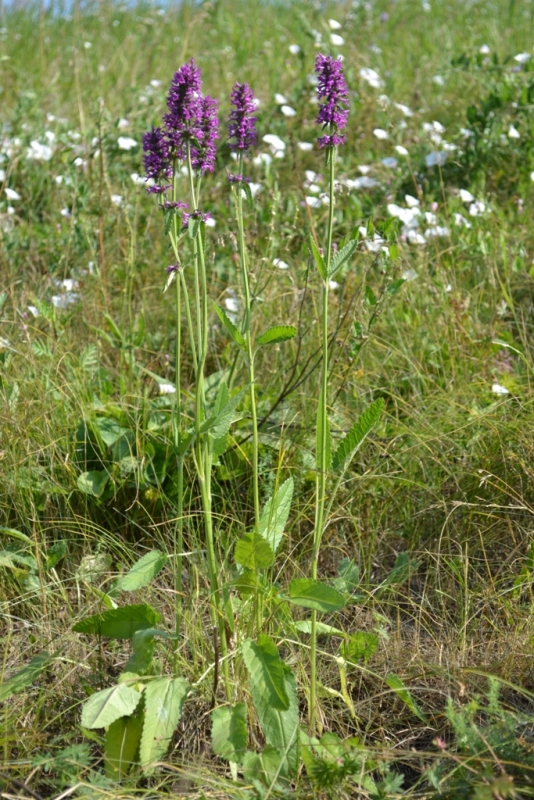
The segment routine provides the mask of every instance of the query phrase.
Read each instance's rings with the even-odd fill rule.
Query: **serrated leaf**
[[[189,685],[185,679],[179,678],[162,677],[150,682],[146,687],[144,692],[145,704],[145,719],[140,748],[140,762],[146,772],[150,772],[150,765],[165,755],[181,716],[184,702],[189,691]]]
[[[244,535],[236,544],[234,557],[236,562],[241,565],[256,572],[261,569],[265,569],[271,566],[276,558],[269,542],[258,533],[253,532]]]
[[[212,748],[214,753],[231,762],[238,763],[242,762],[246,748],[248,735],[246,706],[241,702],[232,707],[222,707],[214,710],[211,715],[212,723]]]
[[[285,710],[289,709],[289,700],[285,686],[284,677],[286,668],[279,656],[277,648],[271,638],[265,634],[260,634],[256,643],[251,639],[244,640],[242,647],[243,658],[251,678],[251,682],[255,688],[256,697],[274,709]]]
[[[384,400],[380,398],[370,405],[359,417],[353,426],[338,446],[332,460],[332,467],[336,470],[346,465],[347,460],[351,460],[374,426],[379,420],[383,410],[384,404]]]
[[[280,544],[290,511],[292,498],[294,489],[294,482],[291,476],[279,486],[277,490],[273,495],[266,503],[262,510],[259,523],[259,532],[269,543],[274,553],[276,553]]]
[[[188,232],[189,236],[192,240],[196,240],[200,225],[200,220],[198,217],[191,215],[188,220]]]
[[[321,582],[311,579],[301,578],[303,579],[295,579],[290,582],[286,599],[293,604],[302,607],[325,613],[337,611],[345,606],[345,600],[342,594],[330,586]]]
[[[39,676],[42,672],[55,658],[46,652],[42,652],[37,655],[21,670],[5,680],[0,685],[0,701],[6,700],[13,695],[29,687]]]
[[[342,248],[335,253],[330,262],[328,278],[331,279],[335,274],[351,257],[355,251],[358,245],[358,240],[351,240]]]
[[[166,237],[169,234],[172,224],[175,213],[175,208],[164,208],[164,233]]]
[[[426,718],[424,714],[421,710],[402,680],[395,673],[390,673],[386,679],[386,683],[399,697],[412,712],[416,716],[423,721],[426,722]]]
[[[141,699],[141,694],[125,684],[119,684],[95,693],[85,702],[82,712],[81,725],[89,729],[107,727],[121,717],[127,716],[133,713]]]
[[[163,568],[168,560],[167,555],[158,550],[152,550],[140,558],[125,575],[119,577],[115,582],[113,588],[113,592],[120,591],[131,592],[148,585],[159,573]]]
[[[117,639],[131,639],[137,631],[154,627],[161,620],[161,615],[148,604],[132,604],[84,618],[73,626],[73,631],[80,633],[92,634]]]
[[[260,346],[269,345],[287,341],[295,337],[297,330],[294,326],[280,325],[276,326],[273,326],[256,338],[256,344]]]
[[[277,670],[277,681],[287,700],[286,707],[282,709],[274,705],[271,691],[267,688],[262,669],[258,669],[255,655],[251,658],[253,641],[245,640],[242,646],[243,655],[250,677],[251,692],[254,704],[267,744],[276,749],[278,756],[279,775],[293,775],[299,767],[299,709],[294,675],[282,661],[274,644],[267,635],[259,635],[258,645],[278,660],[281,671]]]
[[[323,280],[327,280],[327,276],[326,267],[323,257],[320,252],[312,236],[310,234],[310,241],[311,251],[315,261],[316,266],[320,275]]]
[[[355,634],[350,636],[346,641],[341,644],[340,651],[341,656],[348,661],[355,663],[361,660],[366,664],[377,649],[379,641],[378,636],[372,632],[360,631]]]
[[[98,498],[101,497],[104,491],[110,477],[109,473],[105,471],[89,471],[83,473],[78,477],[77,482],[78,489],[85,494]]]
[[[144,717],[141,703],[134,714],[115,720],[108,728],[105,735],[105,746],[104,751],[106,776],[114,781],[125,777],[132,766],[136,761],[143,727]]]
[[[244,336],[234,323],[230,319],[224,310],[218,304],[214,303],[215,312],[235,343],[241,347],[245,347],[246,343]]]
[[[202,433],[209,432],[210,436],[214,440],[220,439],[227,434],[235,416],[235,411],[248,387],[245,387],[227,403],[225,407],[219,412],[209,417],[202,425],[200,431]]]

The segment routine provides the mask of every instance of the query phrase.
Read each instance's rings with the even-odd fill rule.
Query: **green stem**
[[[210,606],[213,624],[218,628],[225,691],[228,702],[232,702],[232,694],[228,658],[228,649],[223,611],[222,596],[218,577],[217,562],[214,543],[211,486],[212,460],[209,433],[201,434],[200,429],[205,410],[204,374],[208,345],[208,308],[207,275],[203,239],[200,225],[195,241],[195,287],[198,345],[196,372],[195,423],[195,438],[196,466],[202,501],[209,577],[212,599]],[[191,200],[193,211],[197,211],[200,183],[196,184],[199,191],[195,191],[191,158],[191,152],[189,142],[187,148],[187,160],[190,185]]]
[[[316,505],[311,573],[312,579],[317,580],[318,562],[324,528],[324,515],[326,495],[328,422],[327,417],[329,349],[328,342],[328,307],[329,285],[328,277],[330,266],[332,247],[334,216],[334,178],[336,147],[331,147],[329,154],[329,213],[325,259],[326,277],[322,283],[322,358],[321,385],[317,417]],[[313,735],[316,729],[317,645],[317,612],[312,610],[311,640],[310,699],[308,713],[310,730]]]

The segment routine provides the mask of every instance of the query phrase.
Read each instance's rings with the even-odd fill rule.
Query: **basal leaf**
[[[231,762],[241,763],[246,749],[248,736],[246,706],[241,702],[232,707],[223,707],[215,709],[211,714],[212,724],[212,746],[213,752]]]
[[[282,661],[272,640],[267,635],[259,635],[257,646],[249,639],[243,643],[242,648],[245,663],[249,672],[251,692],[254,704],[267,744],[277,750],[279,775],[293,775],[299,767],[299,710],[295,677]],[[272,663],[277,659],[276,680],[278,690],[274,699],[272,690],[268,688],[263,667],[258,665],[258,657],[252,646],[269,653],[272,658]],[[280,700],[280,689],[283,689],[285,707],[280,709],[280,703],[273,703],[273,699]]]
[[[380,418],[384,405],[384,400],[380,398],[367,407],[367,408],[359,417],[353,426],[338,446],[332,460],[332,465],[333,469],[338,469],[345,466],[346,462],[351,460],[374,426]]]
[[[331,279],[336,273],[351,257],[355,251],[358,245],[358,240],[352,240],[334,254],[330,262],[328,278]]]
[[[173,735],[181,716],[184,702],[189,691],[189,685],[185,679],[181,678],[162,677],[148,683],[144,692],[145,704],[145,719],[140,748],[140,762],[146,772],[150,772],[150,765],[165,755]]]
[[[303,578],[304,579],[295,579],[290,582],[288,592],[286,599],[293,604],[325,613],[336,611],[344,607],[345,603],[344,596],[339,592],[330,586],[315,580]]]
[[[323,257],[320,252],[312,236],[310,234],[310,243],[311,251],[313,255],[315,262],[317,268],[320,275],[323,280],[327,280],[327,275],[326,268]]]
[[[276,553],[281,541],[290,510],[294,487],[294,482],[292,476],[280,485],[274,494],[266,503],[261,513],[259,525],[260,534],[268,541],[274,553]]]
[[[274,344],[289,340],[295,337],[297,330],[294,326],[281,325],[271,327],[256,339],[256,344],[260,346]]]
[[[73,626],[73,631],[81,633],[92,634],[117,639],[131,639],[137,631],[153,627],[159,622],[161,615],[148,604],[135,604],[124,606],[82,619]]]
[[[244,640],[242,647],[243,657],[250,676],[256,698],[274,709],[285,710],[289,709],[289,700],[284,679],[286,668],[279,655],[276,646],[270,637],[264,634],[259,634],[257,643],[250,639]]]
[[[237,563],[256,572],[261,569],[265,569],[269,567],[273,564],[275,557],[274,553],[268,541],[259,534],[254,532],[246,534],[236,543],[235,552],[235,559]]]
[[[82,473],[78,478],[77,483],[78,489],[85,494],[98,498],[101,497],[104,491],[110,477],[109,473],[105,471],[90,471]]]
[[[426,718],[416,702],[400,677],[393,673],[390,673],[386,679],[386,683],[399,697],[412,712],[416,716],[423,721],[426,722]]]
[[[114,418],[104,417],[97,417],[92,420],[92,424],[100,436],[107,447],[111,447],[121,436],[128,432],[128,429],[121,426]]]
[[[214,303],[214,307],[217,315],[229,334],[237,345],[241,347],[245,347],[246,343],[244,336],[234,323],[230,319],[224,310],[219,305]]]
[[[82,712],[81,725],[89,729],[107,727],[121,717],[127,716],[133,713],[141,699],[141,694],[126,684],[119,684],[95,693],[85,703]]]
[[[144,719],[142,704],[139,704],[134,714],[117,719],[108,728],[105,735],[105,747],[104,751],[106,776],[114,781],[125,777],[132,766],[137,760]]]
[[[129,592],[134,591],[147,585],[156,577],[166,564],[167,560],[167,555],[158,550],[152,550],[140,558],[125,575],[120,576],[115,582],[113,587],[113,591],[124,591]]]
[[[22,670],[21,670],[5,680],[0,685],[0,701],[6,700],[11,696],[21,691],[30,686],[39,676],[44,669],[54,660],[54,656],[49,655],[46,651],[35,656]]]
[[[248,387],[245,387],[228,402],[221,411],[215,413],[202,423],[200,431],[202,433],[209,432],[211,438],[214,440],[220,439],[227,434],[235,416],[235,411]]]

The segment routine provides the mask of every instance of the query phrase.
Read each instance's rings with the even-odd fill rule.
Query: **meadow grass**
[[[203,508],[194,469],[186,463],[180,506],[172,448],[173,396],[160,387],[175,383],[176,326],[173,291],[162,293],[172,252],[163,233],[163,216],[134,175],[142,175],[141,136],[161,119],[170,80],[180,65],[193,56],[225,119],[234,81],[249,81],[258,99],[259,152],[272,157],[246,167],[259,192],[243,206],[255,335],[276,323],[295,325],[297,337],[256,355],[259,491],[261,504],[290,476],[295,484],[291,511],[271,580],[279,588],[311,573],[316,492],[315,427],[321,377],[320,283],[309,249],[310,234],[324,243],[329,207],[309,200],[327,191],[328,174],[321,151],[298,147],[317,138],[310,75],[317,52],[341,53],[352,100],[346,145],[339,149],[335,239],[360,237],[358,251],[330,289],[329,411],[334,442],[372,401],[384,398],[384,413],[345,477],[325,524],[317,574],[352,595],[353,603],[321,620],[355,638],[340,658],[340,636],[323,634],[318,643],[318,726],[344,740],[346,749],[323,754],[320,770],[302,770],[286,793],[299,797],[532,797],[532,602],[534,478],[532,463],[532,315],[534,311],[532,204],[534,72],[528,60],[513,57],[531,51],[534,6],[522,0],[329,4],[222,1],[163,8],[106,4],[51,10],[5,9],[0,44],[0,139],[1,409],[0,585],[3,686],[42,651],[51,654],[50,665],[19,691],[0,696],[1,782],[3,797],[227,797],[280,796],[282,789],[255,787],[211,752],[211,710],[226,699],[212,678],[218,650],[210,609],[208,568],[200,534]],[[194,687],[167,755],[152,776],[134,771],[120,783],[103,775],[101,732],[81,727],[81,706],[93,692],[110,686],[128,661],[129,644],[72,632],[80,618],[103,610],[102,594],[144,554],[156,548],[171,557],[157,579],[131,596],[162,611],[164,629],[173,630],[175,614],[175,544],[178,508],[184,508],[181,646],[158,645],[154,674],[179,671]],[[228,448],[212,471],[212,510],[220,586],[236,579],[234,543],[258,523],[251,473],[255,459],[249,394],[243,396]],[[209,296],[230,313],[244,311],[236,212],[225,174],[236,169],[222,135],[215,172],[203,181],[203,204],[217,224],[206,229]],[[306,615],[269,609],[280,651],[298,679],[301,720],[305,728],[309,690],[310,637],[294,624]],[[217,376],[231,364],[230,386],[247,386],[247,368],[214,314],[210,314],[206,393],[213,400]],[[263,747],[243,664],[236,660],[231,683],[250,715],[249,747]],[[195,374],[182,319],[183,402],[193,405]],[[250,621],[232,588],[237,630],[227,637],[229,651]],[[420,204],[419,228],[409,226],[407,194]],[[261,138],[273,133],[286,143],[280,159]],[[81,475],[105,472],[106,485],[84,484]],[[381,249],[396,240],[398,253],[386,263]],[[297,114],[284,117],[277,92]],[[138,145],[123,150],[118,137],[133,138]],[[375,87],[360,71],[376,70]],[[344,45],[332,45],[331,32],[343,37]]]

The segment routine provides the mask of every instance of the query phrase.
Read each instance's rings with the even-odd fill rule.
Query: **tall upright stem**
[[[245,313],[243,323],[243,331],[246,341],[250,391],[250,398],[252,422],[252,451],[253,489],[256,534],[259,533],[260,508],[259,495],[259,479],[258,460],[259,444],[255,390],[254,356],[251,332],[251,298],[244,230],[242,188],[237,184],[235,192],[236,202],[236,211],[238,226],[240,258],[245,299]],[[239,175],[243,175],[243,154],[239,154]]]
[[[220,644],[220,651],[223,658],[222,667],[226,696],[229,703],[232,699],[228,654],[222,597],[218,576],[213,530],[211,483],[212,461],[209,433],[201,434],[201,425],[205,412],[204,372],[208,346],[208,304],[207,279],[203,238],[200,226],[195,241],[195,290],[198,342],[196,373],[195,426],[195,458],[204,515],[204,524],[209,577],[212,599],[210,610],[213,623],[218,629]],[[193,213],[198,210],[198,202],[199,192],[195,190],[189,142],[187,148],[187,160]]]
[[[316,503],[311,574],[312,579],[317,580],[319,555],[324,527],[324,515],[326,495],[328,420],[327,416],[329,348],[328,343],[328,318],[329,274],[332,249],[334,214],[334,178],[336,147],[331,147],[328,154],[329,160],[329,213],[326,250],[324,259],[326,275],[322,282],[322,331],[322,355],[321,384],[317,416],[316,491]],[[309,722],[311,733],[316,731],[317,642],[317,610],[312,613],[311,630],[311,652]]]

